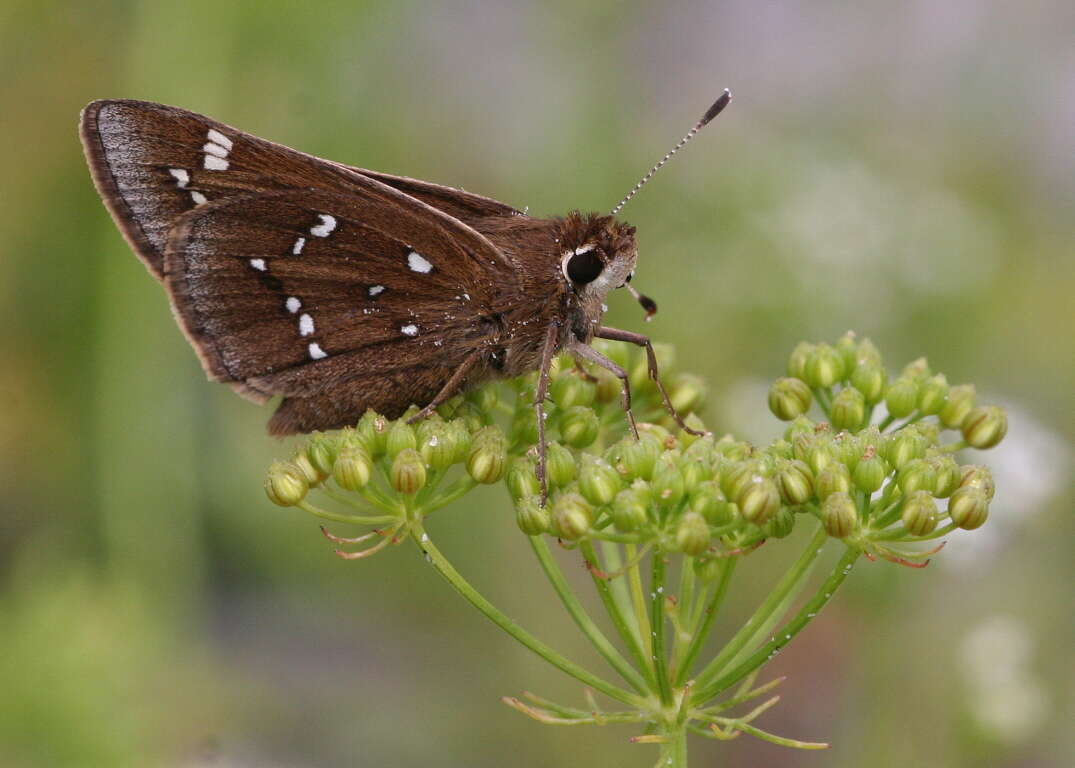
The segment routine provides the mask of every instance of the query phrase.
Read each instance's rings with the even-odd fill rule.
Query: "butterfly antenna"
[[[730,90],[725,89],[722,94],[709,108],[702,117],[686,135],[655,165],[611,211],[610,215],[615,216],[640,190],[675,154],[728,105],[732,97]]]

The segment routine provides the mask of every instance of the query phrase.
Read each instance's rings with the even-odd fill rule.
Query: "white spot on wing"
[[[229,162],[225,159],[211,154],[206,154],[204,161],[204,168],[208,170],[227,170],[229,166]]]
[[[310,232],[313,236],[325,238],[334,231],[337,225],[337,221],[335,217],[327,214],[318,214],[321,220],[320,224],[311,227]]]
[[[170,168],[169,172],[176,180],[177,186],[180,188],[185,188],[188,183],[190,178],[187,170],[179,168]]]
[[[223,146],[227,150],[233,149],[233,141],[220,132],[214,129],[208,129],[207,137],[210,141]]]
[[[418,335],[418,327],[414,324],[407,324],[409,325],[402,326],[400,330],[405,335],[413,337]]]
[[[298,237],[295,242],[292,249],[292,254],[297,255],[301,254],[301,253],[306,241],[306,237]]]
[[[264,259],[259,258],[249,259],[250,266],[259,271],[266,271],[266,264]]]
[[[314,322],[311,316],[307,313],[303,313],[299,318],[299,330],[301,336],[307,336],[313,334],[315,329],[314,326]]]
[[[288,311],[293,314],[297,312],[302,307],[301,301],[299,298],[292,296],[287,299],[285,305]]]
[[[408,255],[408,264],[411,270],[420,273],[428,273],[433,269],[433,265],[416,251],[411,251]]]
[[[228,149],[215,143],[206,143],[203,147],[203,151],[208,154],[211,154],[221,158],[226,158],[228,154]]]
[[[207,202],[205,195],[200,192],[195,190],[191,190],[190,194],[193,201],[196,205],[201,205]]]
[[[368,292],[369,297],[375,297],[383,292],[386,288],[382,285],[374,285],[369,287]]]
[[[328,356],[316,342],[311,342],[308,346],[309,355],[312,359],[316,360],[324,358]]]

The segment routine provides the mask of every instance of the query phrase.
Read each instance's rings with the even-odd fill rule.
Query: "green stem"
[[[469,474],[465,474],[437,495],[425,502],[425,506],[429,512],[446,506],[467,493],[475,487],[477,483]]]
[[[612,698],[634,707],[642,708],[646,704],[639,696],[609,683],[569,660],[529,633],[493,605],[461,576],[433,543],[420,521],[415,520],[409,527],[412,539],[423,553],[428,557],[429,561],[457,592],[489,619],[519,642],[554,666],[583,683]]]
[[[630,685],[640,694],[645,695],[650,691],[647,682],[639,673],[617,650],[597,626],[573,593],[557,563],[550,552],[543,536],[529,536],[530,543],[539,562],[554,589],[578,627],[612,668]],[[584,548],[583,554],[590,559]],[[602,581],[595,577],[595,581]],[[607,611],[609,606],[606,600]]]
[[[686,728],[680,727],[667,734],[668,740],[661,743],[660,756],[656,768],[688,768],[687,755]]]
[[[664,615],[665,591],[664,587],[666,567],[662,551],[655,549],[651,556],[652,565],[651,576],[650,612],[653,668],[662,705],[669,706],[672,702],[672,694],[666,667],[664,640],[665,631],[664,624]]]
[[[785,574],[750,618],[698,676],[696,689],[708,689],[713,679],[723,671],[725,666],[739,655],[755,638],[759,630],[764,628],[780,605],[799,587],[809,568],[818,556],[827,536],[823,527],[820,526],[798,559]],[[694,701],[705,701],[696,695]]]
[[[694,630],[692,641],[679,665],[676,682],[677,687],[683,685],[688,678],[695,659],[707,640],[716,617],[727,593],[733,572],[738,561],[737,557],[721,560],[722,567],[716,589],[705,607],[701,625]]]
[[[295,506],[315,516],[336,522],[365,525],[382,525],[400,522],[400,518],[396,516],[370,516],[348,515],[326,511],[304,500]]]
[[[647,661],[647,666],[652,667],[652,657],[653,653],[651,637],[651,629],[646,609],[637,548],[632,544],[627,544],[625,548],[625,557],[628,563],[627,570],[627,577],[629,582],[634,612],[637,621],[641,647]]]
[[[792,640],[810,621],[818,615],[850,572],[855,562],[862,553],[860,549],[848,546],[843,555],[823,583],[792,620],[779,631],[772,640],[761,647],[742,662],[708,685],[697,689],[692,700],[697,703],[702,703],[718,695],[757,669],[770,659]]]
[[[830,418],[831,404],[831,397],[828,389],[816,388],[813,392],[817,401],[819,406],[827,418]]]

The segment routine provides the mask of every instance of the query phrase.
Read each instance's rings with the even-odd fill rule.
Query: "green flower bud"
[[[672,509],[683,499],[685,492],[685,486],[683,477],[675,461],[664,455],[657,463],[649,485],[655,502],[660,507],[664,509]]]
[[[676,440],[682,447],[687,448],[699,441],[703,437],[682,429],[677,432]],[[696,432],[705,432],[706,428],[704,423],[697,413],[688,413],[684,418],[685,425]]]
[[[414,429],[403,417],[393,422],[387,433],[385,452],[389,459],[393,459],[403,450],[417,448],[417,437]]]
[[[688,508],[692,511],[702,515],[709,524],[719,526],[729,524],[734,518],[730,517],[729,505],[724,495],[715,481],[708,480],[700,483],[689,495]]]
[[[669,398],[672,405],[680,414],[690,414],[700,409],[704,402],[707,394],[707,388],[703,379],[695,375],[686,373],[680,373],[673,378],[669,391]]]
[[[555,442],[549,442],[546,448],[546,466],[548,483],[550,488],[558,488],[566,486],[574,481],[577,475],[577,466],[574,456],[569,449]]]
[[[950,388],[946,378],[943,374],[938,374],[925,380],[920,386],[918,394],[917,409],[922,415],[934,415],[940,412],[944,404]]]
[[[804,372],[804,379],[809,386],[814,389],[822,389],[830,387],[844,376],[843,360],[839,353],[831,346],[827,344],[821,344],[816,346],[807,359]]]
[[[963,436],[967,443],[974,448],[983,449],[989,449],[998,444],[1007,433],[1007,417],[1005,412],[1002,408],[995,406],[979,406],[972,409],[966,417],[961,427]]]
[[[537,444],[539,435],[537,427],[536,414],[533,408],[516,409],[508,432],[513,443],[528,445]]]
[[[481,414],[489,414],[493,412],[496,407],[499,400],[499,395],[496,386],[487,384],[468,391],[465,395],[465,401],[473,404]]]
[[[593,404],[596,394],[596,385],[573,372],[559,376],[550,386],[550,395],[554,403],[561,409],[566,409],[577,406],[587,407]]]
[[[613,502],[611,514],[615,527],[622,532],[632,532],[642,527],[647,522],[647,505],[645,495],[635,488],[621,490],[616,496]]]
[[[855,430],[861,425],[865,417],[865,400],[863,394],[853,387],[845,387],[833,399],[830,416],[831,422],[834,428],[839,429]]]
[[[961,487],[953,493],[948,503],[948,513],[953,523],[964,530],[973,530],[983,525],[987,518],[989,501],[985,492],[978,488],[972,487]]]
[[[862,457],[856,465],[852,473],[852,478],[856,486],[867,494],[871,494],[881,488],[889,471],[888,467],[884,459],[876,453],[872,447],[868,447]]]
[[[313,436],[306,445],[305,453],[310,463],[320,475],[322,479],[326,478],[331,475],[338,450],[337,441],[326,435],[318,433]]]
[[[807,342],[800,342],[794,349],[789,358],[787,369],[788,376],[794,378],[801,379],[805,379],[805,371],[807,361],[813,353],[815,345]]]
[[[468,432],[475,432],[485,425],[485,413],[479,409],[477,405],[472,402],[463,401],[453,414],[453,420],[462,420],[462,421]],[[526,407],[525,409],[533,414],[533,407]],[[530,402],[529,398],[526,402]]]
[[[787,440],[777,439],[769,446],[769,451],[774,457],[786,459],[791,459],[794,457],[792,445]]]
[[[534,536],[549,532],[551,525],[551,516],[547,508],[541,505],[540,496],[535,494],[521,498],[516,503],[516,521],[519,528],[528,536]]]
[[[936,527],[938,517],[936,503],[929,491],[919,490],[908,495],[904,500],[901,512],[901,517],[904,529],[913,536],[923,536],[932,532]]]
[[[858,436],[848,431],[844,430],[835,435],[830,445],[831,450],[837,462],[844,464],[852,472],[865,451],[864,445]]]
[[[803,380],[787,377],[775,380],[769,391],[768,402],[771,412],[780,420],[789,421],[803,415],[810,408],[813,398],[812,393],[808,385]]]
[[[299,451],[292,457],[291,461],[303,474],[309,487],[315,487],[321,483],[327,476],[319,472],[310,461],[304,451]]]
[[[822,505],[822,522],[827,533],[834,538],[845,539],[858,529],[858,517],[857,508],[848,493],[839,492],[832,494],[825,499]]]
[[[720,487],[726,497],[730,499],[736,499],[743,485],[750,481],[751,477],[757,472],[758,468],[754,462],[747,460],[725,463],[722,467],[720,474]]]
[[[552,517],[554,528],[560,538],[571,541],[579,539],[588,532],[592,521],[592,509],[583,497],[577,493],[565,493],[558,496],[553,504]]]
[[[280,506],[293,506],[301,502],[306,496],[308,489],[308,485],[304,472],[291,462],[274,461],[268,471],[265,484],[265,491],[270,501]]]
[[[404,448],[395,455],[389,473],[392,486],[396,491],[402,494],[415,494],[425,485],[427,477],[426,468],[419,453],[414,448]]]
[[[536,468],[532,460],[527,457],[518,457],[511,464],[506,477],[506,484],[514,501],[540,494],[541,488],[536,473]]]
[[[815,484],[816,492],[819,499],[823,500],[835,493],[848,493],[851,488],[851,480],[850,475],[845,465],[834,462],[816,475]]]
[[[947,455],[935,455],[926,459],[934,473],[935,479],[933,495],[938,498],[947,498],[959,487],[962,475],[960,467],[952,457]]]
[[[456,432],[446,423],[437,419],[427,419],[419,424],[416,433],[418,441],[418,449],[425,463],[435,470],[443,470],[455,463],[458,447],[455,442]]]
[[[506,468],[507,456],[506,438],[497,426],[486,426],[475,433],[472,439],[470,452],[466,464],[467,470],[473,479],[480,483],[491,484],[498,482],[503,476]]]
[[[743,486],[736,498],[737,505],[744,519],[759,526],[763,525],[774,516],[780,508],[780,496],[775,482],[768,478],[755,476],[750,482]]]
[[[776,513],[765,525],[763,529],[766,537],[775,538],[786,538],[792,531],[795,524],[795,515],[791,510],[786,507],[781,507]]]
[[[617,471],[604,460],[587,455],[583,457],[578,483],[580,492],[592,505],[601,506],[610,503],[622,487],[622,481]]]
[[[836,342],[835,347],[841,358],[845,375],[849,374],[856,366],[858,362],[858,343],[856,338],[856,334],[852,331],[848,331]]]
[[[648,435],[642,435],[639,440],[627,439],[623,446],[620,461],[626,478],[630,480],[640,478],[647,481],[651,479],[658,458],[661,452],[661,446],[657,439]]]
[[[900,377],[907,377],[919,382],[923,381],[931,376],[932,372],[929,366],[928,361],[925,357],[920,357],[905,366]]]
[[[850,377],[850,383],[856,389],[861,392],[867,404],[873,405],[881,401],[885,393],[887,382],[887,376],[883,368],[875,363],[865,362],[858,365],[854,368]]]
[[[812,498],[814,490],[813,475],[808,465],[801,461],[795,460],[787,463],[776,474],[775,479],[780,496],[784,503],[791,506],[796,506],[804,504]]]
[[[333,476],[337,485],[345,490],[356,491],[364,487],[369,482],[372,471],[372,460],[366,450],[358,442],[346,444],[341,448],[333,468]]]
[[[831,465],[837,462],[828,443],[815,442],[806,455],[806,462],[814,473],[818,474]]]
[[[917,405],[919,386],[915,379],[905,376],[897,379],[888,389],[885,395],[886,406],[890,415],[896,418],[902,418],[911,414],[915,409]]]
[[[803,415],[794,419],[784,432],[784,438],[794,445],[800,436],[808,436],[812,438],[815,432],[816,424],[811,420]]]
[[[960,429],[968,415],[975,406],[976,402],[976,391],[974,385],[958,385],[949,390],[946,400],[939,413],[939,419],[941,424],[950,429]]]
[[[923,459],[915,459],[906,463],[899,471],[897,477],[897,483],[899,487],[905,494],[909,495],[921,490],[932,493],[936,484],[936,475],[930,464]]]
[[[922,439],[923,447],[936,446],[940,444],[940,427],[936,422],[930,421],[921,421],[907,427],[913,429]]]
[[[469,456],[472,439],[471,431],[467,428],[465,419],[455,418],[448,424],[451,442],[454,447],[453,463],[461,463]]]
[[[696,577],[703,584],[712,582],[722,573],[724,558],[713,557],[711,558],[697,558],[693,560]]]
[[[679,462],[680,471],[683,477],[685,492],[689,494],[697,487],[699,483],[710,477],[710,470],[703,462],[683,457]]]
[[[600,425],[596,413],[590,408],[579,406],[574,406],[562,411],[558,423],[561,438],[566,445],[579,449],[587,447],[592,444],[599,434]]]
[[[973,488],[982,491],[985,495],[987,500],[992,500],[995,493],[995,486],[990,469],[983,466],[973,465],[968,465],[961,468],[961,474],[960,487],[969,488]]]
[[[913,460],[924,456],[926,445],[920,434],[913,430],[903,429],[887,438],[884,448],[884,453],[890,465],[896,469],[901,469],[904,465]]]
[[[368,408],[356,425],[356,432],[363,442],[364,446],[372,458],[376,458],[385,452],[388,432],[393,424],[383,416]]]
[[[856,364],[872,364],[881,367],[883,363],[881,353],[869,338],[863,338],[858,345],[856,359]]]
[[[598,403],[606,404],[614,402],[620,398],[622,390],[622,384],[619,378],[603,368],[598,368],[591,373],[598,379],[595,386],[595,398]]]
[[[676,547],[685,554],[692,557],[696,557],[705,553],[709,546],[710,540],[710,534],[708,526],[702,515],[689,511],[682,516],[676,529],[675,536]]]

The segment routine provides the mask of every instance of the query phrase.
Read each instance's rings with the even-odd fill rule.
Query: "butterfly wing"
[[[418,199],[452,216],[459,214],[469,218],[510,213],[515,209],[479,196],[415,180],[363,171],[312,156],[256,137],[196,113],[165,105],[132,100],[104,100],[92,102],[83,110],[80,126],[81,138],[95,184],[115,220],[136,253],[156,277],[161,278],[167,236],[176,217],[205,203],[231,196],[277,190],[313,188],[344,195],[363,186],[362,178],[380,180],[405,193],[413,191]],[[511,268],[499,251],[492,258],[503,268]]]

